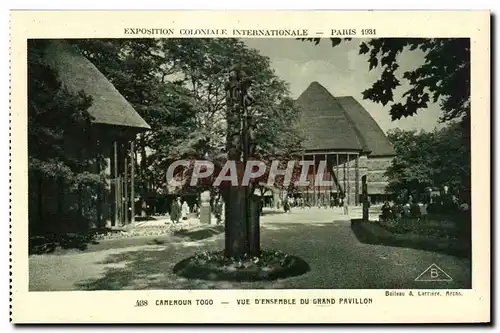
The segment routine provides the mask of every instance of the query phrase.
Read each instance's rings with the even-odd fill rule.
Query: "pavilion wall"
[[[386,188],[388,184],[388,178],[385,174],[387,170],[390,166],[394,157],[385,157],[368,157],[366,161],[367,163],[367,174],[368,194],[372,197],[373,201],[385,200],[390,193],[388,193]]]
[[[310,168],[308,178],[311,184],[309,188],[301,187],[297,191],[313,205],[320,205],[325,202],[330,200],[331,196],[346,197],[350,206],[361,205],[362,184],[361,182],[362,176],[367,175],[368,194],[374,202],[387,199],[390,194],[385,190],[388,184],[388,180],[386,174],[387,168],[391,165],[393,157],[369,157],[369,155],[353,151],[349,152],[343,151],[338,152],[307,152],[303,158],[307,160],[312,160],[314,155],[316,156],[316,168]],[[328,174],[324,176],[324,180],[334,180],[331,174],[335,174],[336,182],[331,186],[313,186],[315,177],[320,160],[324,160],[326,154],[327,156]]]
[[[363,174],[362,167],[366,168],[366,161],[362,161],[362,158],[357,151],[345,152],[347,151],[327,151],[325,152],[307,152],[303,158],[307,160],[312,160],[314,155],[316,160],[316,166],[309,169],[309,174],[308,179],[312,185],[308,188],[300,188],[299,191],[313,205],[329,204],[330,199],[333,197],[345,197],[349,205],[360,205],[361,183],[361,177]],[[333,185],[321,186],[313,186],[315,178],[318,171],[320,161],[325,160],[326,157],[327,173],[323,175],[323,180],[328,181],[333,181]]]

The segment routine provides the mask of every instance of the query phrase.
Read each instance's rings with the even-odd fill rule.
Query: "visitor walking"
[[[193,207],[193,213],[197,216],[195,217],[199,217],[199,208],[197,204],[195,203]]]
[[[284,201],[284,211],[287,213],[291,211],[291,203],[290,205],[291,200],[288,198],[287,197]]]
[[[346,199],[347,198],[343,198],[342,200],[343,210],[344,215],[348,215],[349,214],[348,209],[348,203]]]
[[[188,216],[189,212],[189,206],[185,200],[182,204],[181,209],[181,218],[184,220],[186,220]]]
[[[179,221],[181,217],[181,204],[180,199],[178,196],[172,203],[170,211],[170,217],[172,221],[173,224],[177,224]]]
[[[428,214],[426,205],[423,202],[419,201],[418,203],[420,210],[420,218],[423,220],[427,220],[427,216]]]
[[[381,217],[382,221],[388,221],[392,219],[393,217],[391,207],[388,201],[385,201],[381,209],[382,212]]]
[[[218,226],[222,221],[223,207],[222,199],[218,198],[220,199],[216,200],[214,207],[214,214],[216,218],[216,222]]]

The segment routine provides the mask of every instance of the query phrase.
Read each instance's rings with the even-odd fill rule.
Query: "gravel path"
[[[224,243],[223,233],[200,241],[171,237],[147,237],[113,241],[99,250],[61,255],[32,255],[29,260],[30,282],[30,291],[67,290],[175,289],[282,288],[301,289],[305,288],[352,289],[392,289],[471,288],[471,277],[470,260],[441,254],[413,249],[364,244],[359,241],[351,229],[349,221],[342,220],[332,221],[331,211],[308,213],[310,220],[304,220],[306,215],[299,213],[288,214],[288,219],[282,214],[264,217],[262,225],[261,240],[263,248],[276,248],[300,257],[309,263],[312,271],[301,276],[277,281],[242,283],[189,280],[174,275],[171,270],[177,262],[199,251],[222,248]],[[454,279],[448,282],[418,282],[414,280],[431,264],[436,264]]]

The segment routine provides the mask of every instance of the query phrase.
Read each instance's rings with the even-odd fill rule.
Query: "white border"
[[[256,0],[249,3],[238,3],[234,1],[219,1],[215,3],[211,1],[208,7],[207,2],[202,0],[195,1],[189,0],[182,1],[182,6],[171,4],[166,8],[164,1],[143,0],[139,2],[124,3],[120,2],[106,4],[102,1],[91,0],[85,1],[45,1],[30,1],[22,0],[4,4],[11,8],[22,9],[36,8],[41,9],[155,9],[172,9],[194,8],[201,9],[229,9],[273,9],[280,6],[272,5],[270,1]],[[379,1],[375,2],[369,1],[358,1],[353,0],[343,3],[335,3],[335,9],[399,9],[403,10],[414,9],[491,9],[497,13],[498,0],[477,0],[466,5],[456,2],[450,2],[445,5],[431,0],[411,1]],[[1,54],[3,66],[0,68],[4,71],[2,77],[2,99],[6,108],[9,99],[8,92],[8,53],[8,15],[7,11],[3,11],[0,20],[5,31],[1,34],[3,50]],[[2,216],[4,221],[8,221],[8,164],[0,163],[0,187],[2,195]],[[0,123],[4,128],[0,132],[0,151],[5,161],[8,155],[8,113],[2,111]],[[300,1],[294,2],[290,1],[286,2],[288,9],[300,9],[317,8],[330,9],[332,4],[328,1]],[[9,304],[6,296],[1,312],[4,316],[2,322],[7,330],[13,330],[12,326],[8,324],[8,310]],[[5,248],[1,256],[3,267],[8,267],[8,244],[4,243]],[[5,288],[3,295],[8,295],[8,272],[7,270],[2,288]],[[8,224],[4,222],[4,226],[1,230],[4,241],[8,238]],[[498,36],[493,34],[495,49],[498,45]],[[496,104],[499,93],[495,88],[494,98]],[[94,328],[93,329],[101,332],[101,328]],[[498,73],[497,67],[492,75]],[[499,117],[495,118],[495,126]]]

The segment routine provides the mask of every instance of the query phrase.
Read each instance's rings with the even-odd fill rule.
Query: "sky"
[[[362,98],[362,91],[370,87],[379,77],[380,71],[376,70],[368,71],[368,55],[358,55],[360,39],[342,43],[336,47],[332,47],[329,39],[323,39],[319,45],[294,39],[283,39],[255,38],[243,40],[249,47],[259,50],[261,54],[270,58],[273,68],[278,76],[290,84],[290,90],[293,98],[297,98],[308,87],[311,82],[316,81],[328,89],[333,96],[352,96],[364,106],[385,132],[391,129],[398,128],[406,130],[431,130],[437,126],[440,113],[439,106],[434,104],[415,115],[392,122],[389,113],[390,107],[381,105]],[[421,51],[404,52],[399,58],[400,72],[417,68],[424,60],[424,55]],[[396,103],[401,95],[409,87],[401,80],[402,86],[395,91]]]

